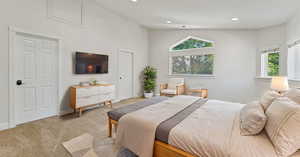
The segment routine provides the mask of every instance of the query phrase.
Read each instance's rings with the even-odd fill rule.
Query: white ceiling
[[[97,0],[102,6],[129,18],[149,28],[180,28],[184,25],[188,28],[208,28],[243,29],[256,29],[284,23],[293,15],[300,6],[300,0],[138,0],[137,4],[130,0]],[[231,21],[231,17],[237,17],[241,20],[237,22]],[[171,20],[173,24],[167,24],[166,20]]]

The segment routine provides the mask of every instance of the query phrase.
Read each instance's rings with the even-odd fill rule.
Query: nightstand
[[[198,88],[200,89],[187,89],[186,92],[187,95],[198,96],[204,98],[208,98],[208,89],[200,88],[202,89]]]

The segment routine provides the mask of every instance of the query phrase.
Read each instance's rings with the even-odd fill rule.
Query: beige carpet
[[[62,117],[53,117],[20,125],[15,128],[3,131],[0,131],[0,157],[71,157],[70,153],[65,149],[62,143],[87,133],[94,137],[94,152],[100,157],[115,157],[118,150],[113,143],[113,139],[107,137],[108,130],[107,129],[107,112],[112,109],[108,107],[101,107],[83,113],[82,117],[79,118],[74,115],[69,115]],[[113,105],[115,108],[143,100],[144,99],[130,99]]]

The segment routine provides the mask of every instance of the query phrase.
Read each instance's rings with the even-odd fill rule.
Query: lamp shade
[[[288,80],[287,77],[272,77],[271,88],[272,89],[280,92],[283,91],[287,91],[289,88]]]

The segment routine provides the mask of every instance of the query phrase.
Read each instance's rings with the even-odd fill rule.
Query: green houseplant
[[[149,98],[153,96],[153,93],[155,89],[156,83],[156,77],[157,73],[156,69],[150,66],[147,66],[144,70],[143,75],[144,73],[144,96],[147,98]]]

